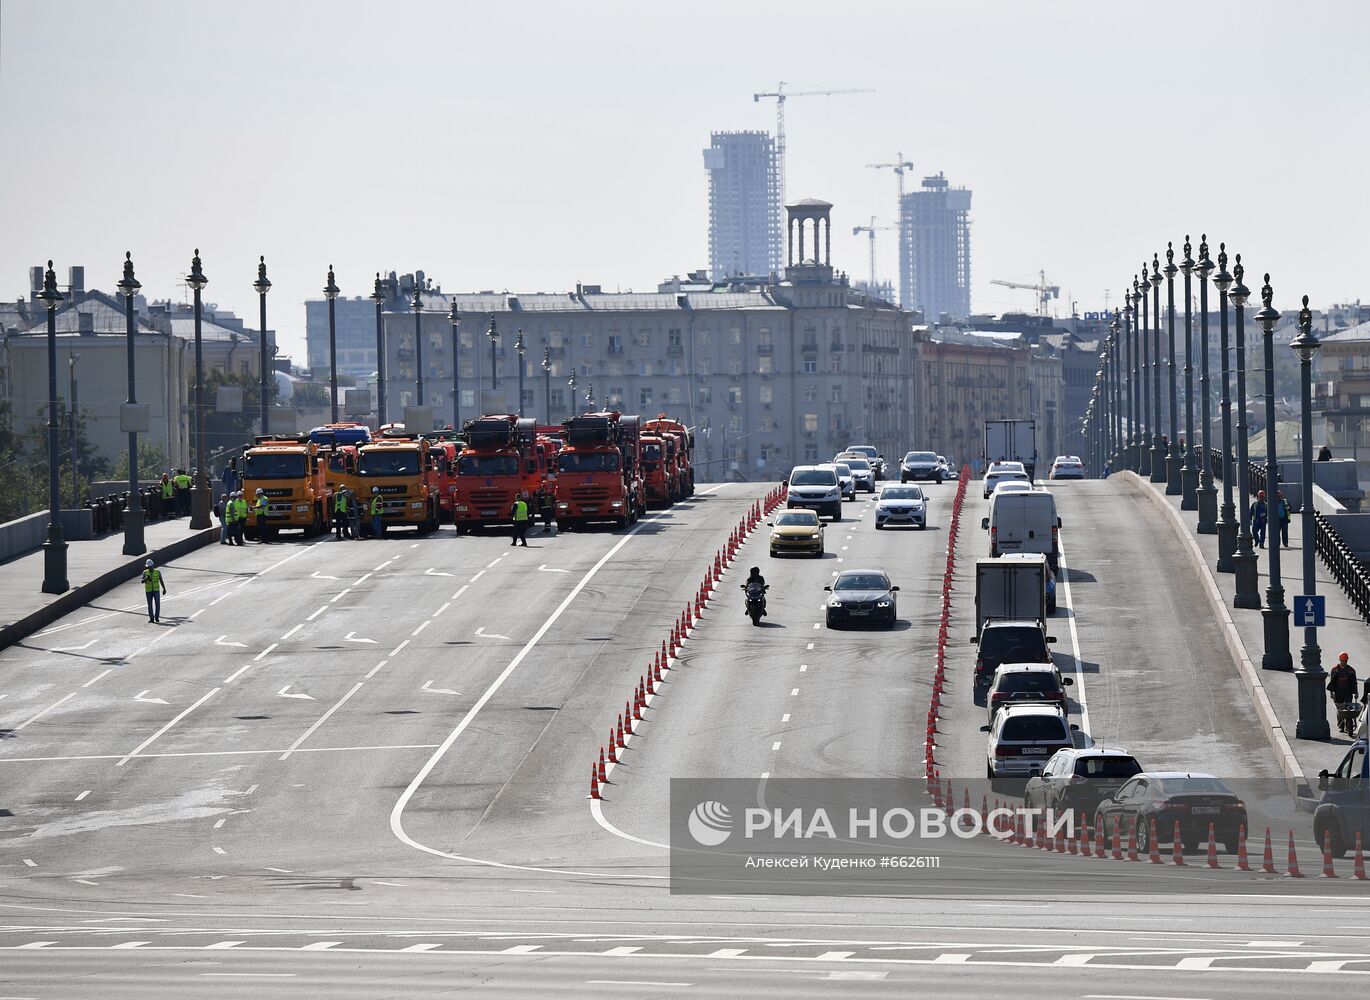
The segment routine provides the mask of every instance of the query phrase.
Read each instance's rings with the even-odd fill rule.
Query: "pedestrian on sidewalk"
[[[222,471],[221,478],[225,492],[230,495],[240,487],[241,483],[241,477],[236,465],[236,458],[232,458],[229,463]]]
[[[1250,527],[1253,538],[1259,548],[1264,548],[1267,530],[1268,514],[1265,491],[1261,490],[1250,506],[1248,514],[1250,521]]]
[[[142,574],[142,581],[145,589],[150,623],[160,623],[160,612],[161,596],[166,593],[165,583],[160,570],[156,568],[153,559],[146,559],[145,568]]]
[[[1289,527],[1291,516],[1291,506],[1281,491],[1277,491],[1275,507],[1275,513],[1280,543],[1285,548],[1289,548]]]
[[[178,516],[188,516],[191,511],[191,497],[192,477],[183,469],[178,469],[176,475],[173,479]]]
[[[1317,457],[1317,462],[1331,462],[1333,457],[1330,447],[1324,443],[1320,448]]]
[[[229,544],[230,521],[229,500],[229,494],[220,494],[213,511],[220,524],[220,537],[219,544],[224,545]]]

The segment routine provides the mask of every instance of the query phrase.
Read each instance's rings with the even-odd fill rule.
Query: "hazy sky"
[[[1291,311],[1305,292],[1317,303],[1369,297],[1370,60],[1365,55],[1370,3],[1242,0],[1232,4],[1056,2],[598,3],[277,0],[190,4],[182,0],[4,0],[0,8],[0,108],[7,140],[0,167],[4,203],[0,295],[24,294],[31,263],[86,264],[88,284],[110,289],[130,248],[146,292],[175,297],[196,245],[210,280],[205,296],[255,321],[255,262],[265,252],[274,287],[268,307],[286,348],[303,361],[304,299],[318,296],[330,262],[346,295],[369,294],[374,271],[423,269],[446,289],[567,290],[577,281],[644,290],[670,274],[707,266],[707,177],[700,156],[712,130],[774,128],[774,102],[753,103],[754,90],[871,87],[876,93],[789,101],[789,198],[816,196],[834,202],[834,263],[859,278],[868,274],[867,243],[849,227],[897,212],[894,175],[862,166],[904,153],[920,176],[938,172],[972,189],[973,309],[1030,309],[1034,296],[989,285],[991,277],[1032,281],[1040,268],[1085,310],[1100,309],[1165,241],[1204,231],[1243,253],[1250,272],[1273,271],[1277,307]],[[880,234],[881,277],[896,278],[893,234]]]

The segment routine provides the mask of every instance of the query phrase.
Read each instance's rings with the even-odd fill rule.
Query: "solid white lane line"
[[[221,687],[216,687],[208,692],[190,706],[176,716],[132,751],[117,762],[116,766],[123,766],[130,759],[137,757],[140,753],[172,728],[201,705],[220,691]]]
[[[651,987],[693,987],[694,983],[666,981],[642,981],[620,980],[589,980],[584,983],[590,985],[617,985]]]
[[[111,673],[113,668],[109,668],[81,685],[82,688],[88,688],[96,682]]]
[[[357,682],[345,695],[331,707],[284,752],[279,759],[284,761],[294,752],[348,700],[363,686],[363,682]]]
[[[76,692],[71,692],[56,702],[43,709],[10,731],[16,733],[24,729],[53,710],[59,707],[67,701],[76,696]]]
[[[226,593],[222,595],[210,602],[211,606],[215,605],[231,595]]]
[[[221,855],[225,855],[226,851],[220,847],[216,846],[213,846],[212,849],[215,853]]]
[[[1089,716],[1085,686],[1085,681],[1075,614],[1069,580],[1070,574],[1066,558],[1066,551],[1058,533],[1058,561],[1060,569],[1059,581],[1066,608],[1071,612],[1067,621],[1071,640],[1075,682],[1075,699],[1080,707],[1080,726],[1083,733],[1090,734]]]
[[[278,643],[273,643],[263,650],[254,658],[254,662],[261,660],[277,648]]]
[[[214,823],[213,828],[218,829],[222,828],[226,822],[226,818],[221,818]]]
[[[393,649],[389,655],[392,658],[398,654],[403,648],[409,644],[410,639],[404,639],[398,646]]]
[[[285,641],[289,639],[294,635],[302,628],[304,623],[299,623],[282,636],[280,641]]]
[[[24,864],[29,867],[36,867],[36,863],[30,859],[26,858],[22,859]]]
[[[370,679],[384,667],[388,663],[388,659],[381,661],[365,675],[365,679]]]
[[[381,570],[387,566],[391,563],[394,562],[396,557],[392,557],[392,558],[384,562],[373,568],[373,572],[377,572]]]
[[[500,561],[506,556],[501,555],[487,565],[487,569],[492,568]]]

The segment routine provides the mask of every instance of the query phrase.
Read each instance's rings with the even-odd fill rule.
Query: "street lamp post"
[[[424,406],[424,391],[422,355],[422,341],[421,320],[422,306],[421,289],[416,278],[411,306],[414,316],[415,370],[416,378],[416,406]]]
[[[77,436],[79,404],[78,399],[78,383],[76,370],[81,354],[73,352],[69,356],[69,396],[70,404],[68,416],[72,464],[72,482],[73,486],[72,509],[80,508],[80,490],[78,468],[78,440]]]
[[[1126,456],[1124,467],[1136,473],[1138,466],[1138,434],[1137,425],[1138,409],[1137,389],[1139,381],[1139,361],[1135,331],[1136,326],[1133,305],[1133,296],[1124,291],[1124,314],[1123,333],[1127,348],[1126,362],[1127,368],[1127,408],[1128,422],[1125,438],[1125,448]]]
[[[1301,544],[1304,595],[1316,595],[1316,523],[1313,496],[1313,461],[1311,363],[1320,344],[1313,333],[1309,297],[1304,295],[1299,316],[1299,333],[1291,345],[1299,359],[1301,400],[1302,462]],[[1296,672],[1299,713],[1295,734],[1300,739],[1325,740],[1331,737],[1323,693],[1326,675],[1322,667],[1316,627],[1305,623],[1303,644],[1300,651],[1300,665]]]
[[[1281,553],[1277,519],[1273,514],[1277,500],[1278,468],[1276,433],[1273,333],[1275,324],[1281,315],[1272,305],[1273,293],[1268,272],[1261,292],[1263,308],[1255,315],[1263,330],[1266,432],[1266,493],[1270,542],[1266,602],[1263,613],[1264,650],[1261,664],[1264,669],[1289,671],[1293,669],[1289,643],[1289,611],[1284,601],[1284,591],[1281,579]]]
[[[377,368],[377,414],[378,428],[387,422],[386,401],[386,362],[382,313],[386,295],[379,272],[377,272],[371,298],[375,306],[375,321]]]
[[[1243,282],[1244,269],[1241,263],[1241,254],[1236,254],[1233,275],[1236,282],[1227,294],[1234,308],[1236,352],[1237,399],[1238,406],[1236,432],[1237,444],[1238,521],[1237,550],[1233,557],[1235,581],[1234,607],[1259,610],[1262,602],[1258,590],[1257,558],[1252,547],[1252,537],[1249,527],[1249,466],[1244,319],[1244,307],[1251,294]]]
[[[1200,257],[1195,269],[1199,275],[1200,309],[1200,345],[1201,365],[1200,388],[1202,414],[1200,462],[1200,482],[1197,492],[1197,532],[1203,534],[1217,534],[1217,492],[1212,480],[1210,374],[1208,326],[1208,279],[1215,266],[1209,255],[1206,234],[1201,234]]]
[[[574,417],[576,413],[577,403],[577,398],[576,394],[577,386],[577,378],[576,369],[572,367],[570,376],[567,383],[570,388],[570,399],[569,416]]]
[[[1141,398],[1141,419],[1136,424],[1142,435],[1137,442],[1137,475],[1147,479],[1151,478],[1151,434],[1147,434],[1151,420],[1151,342],[1148,337],[1149,313],[1147,306],[1147,290],[1151,284],[1151,278],[1147,278],[1147,262],[1141,265],[1141,282],[1133,277],[1132,286],[1134,309],[1133,318],[1137,323],[1137,340],[1141,342]]]
[[[1198,509],[1197,491],[1199,482],[1199,473],[1194,435],[1192,305],[1191,278],[1196,263],[1192,256],[1190,238],[1186,235],[1183,249],[1184,253],[1179,269],[1184,276],[1184,336],[1185,358],[1184,374],[1185,380],[1185,414],[1184,463],[1182,469],[1182,490],[1181,511],[1194,511]]]
[[[525,370],[525,357],[526,347],[523,332],[521,328],[517,330],[515,349],[518,355],[518,388],[519,394],[517,411],[520,418],[524,417],[524,392]]]
[[[211,527],[210,493],[205,462],[204,433],[204,378],[202,344],[202,291],[207,283],[207,277],[203,274],[198,248],[196,248],[187,282],[193,290],[193,306],[195,353],[195,420],[194,424],[196,463],[195,481],[192,491],[191,518],[190,527],[193,531]]]
[[[497,365],[497,354],[498,334],[495,318],[492,316],[486,333],[490,340],[491,362],[491,387],[493,391],[498,388]]]
[[[1166,455],[1162,434],[1161,377],[1160,290],[1162,279],[1158,255],[1153,254],[1151,277],[1152,304],[1151,313],[1152,355],[1152,447],[1151,482],[1165,482],[1167,478]]]
[[[1217,521],[1218,551],[1216,566],[1217,572],[1236,572],[1233,558],[1236,547],[1237,526],[1233,498],[1233,480],[1231,404],[1230,393],[1230,348],[1228,324],[1228,292],[1233,280],[1227,269],[1227,256],[1224,243],[1220,243],[1217,272],[1211,278],[1218,292],[1220,308],[1221,397],[1222,499]]]
[[[124,516],[124,533],[123,554],[134,556],[143,554],[146,550],[144,535],[144,513],[139,489],[137,431],[128,431],[129,497]],[[116,286],[125,298],[127,374],[127,404],[130,416],[136,403],[135,356],[135,339],[136,327],[134,299],[141,287],[135,276],[129,251],[124,264],[123,276]]]
[[[64,298],[57,288],[53,264],[50,259],[45,273],[43,290],[38,295],[47,308],[48,406],[49,518],[46,539],[44,543],[44,577],[41,592],[56,594],[69,590],[67,575],[67,545],[64,539],[61,524],[60,469],[58,453],[59,433],[57,406],[56,310]]]
[[[335,305],[340,289],[336,286],[333,267],[330,263],[327,278],[327,282],[323,290],[328,302],[329,342],[331,421],[336,424],[339,420],[338,395],[338,383]]]
[[[544,372],[545,382],[545,406],[546,420],[549,426],[552,422],[551,405],[551,390],[550,386],[551,382],[550,346],[544,348],[544,357],[542,361],[541,366]]]
[[[1120,378],[1120,332],[1119,311],[1115,308],[1113,317],[1110,323],[1110,332],[1108,344],[1112,404],[1110,410],[1112,423],[1111,440],[1111,455],[1112,467],[1115,472],[1122,468],[1121,426],[1122,414]]]
[[[1174,262],[1173,243],[1168,241],[1167,254],[1167,263],[1164,269],[1167,292],[1168,372],[1168,427],[1170,438],[1168,453],[1166,460],[1166,495],[1180,495],[1182,491],[1182,459],[1178,421],[1175,349],[1174,276],[1178,270]]]
[[[259,258],[258,276],[253,285],[259,296],[260,404],[261,434],[269,435],[268,420],[269,392],[269,380],[272,376],[268,354],[267,333],[267,294],[272,286],[267,276],[263,254]]]
[[[455,431],[461,431],[460,414],[460,366],[459,349],[460,345],[459,336],[460,317],[456,299],[454,295],[449,314],[449,319],[452,338],[452,407],[453,417],[452,426]]]

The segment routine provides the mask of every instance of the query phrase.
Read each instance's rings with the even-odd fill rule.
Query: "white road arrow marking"
[[[287,684],[277,693],[280,696],[299,699],[314,700],[312,696],[304,693],[289,693],[289,689],[291,685]]]
[[[166,705],[168,702],[159,698],[149,698],[145,697],[150,689],[147,689],[135,696],[134,700],[140,702]]]
[[[92,639],[81,646],[71,647],[57,647],[52,650],[57,652],[80,651],[87,649],[97,641],[97,639]]]
[[[433,566],[425,570],[425,575],[433,576],[450,577],[454,575],[450,573],[436,570]]]
[[[312,578],[328,580],[337,580],[340,578],[336,576],[322,574],[315,570],[311,575]]]
[[[344,641],[352,642],[373,644],[377,643],[377,640],[366,638],[355,638],[356,632],[350,632],[344,637]]]
[[[215,645],[227,646],[245,648],[247,644],[234,641],[225,641],[228,637],[225,635],[221,635],[214,640]]]
[[[437,694],[457,695],[461,693],[455,690],[443,688],[441,689],[430,687],[434,682],[430,680],[425,682],[421,688],[422,692]]]
[[[549,572],[569,573],[569,570],[549,567],[544,564],[536,568],[540,571]]]
[[[477,637],[497,639],[510,640],[509,636],[499,634],[487,633],[484,631],[484,627],[479,627],[474,633]]]

